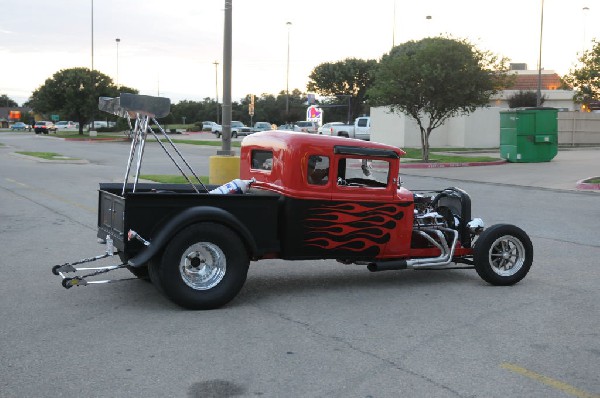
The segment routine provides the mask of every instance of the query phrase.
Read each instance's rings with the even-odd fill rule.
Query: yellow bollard
[[[214,185],[221,185],[240,177],[240,156],[222,156],[216,155],[209,157],[209,184]]]

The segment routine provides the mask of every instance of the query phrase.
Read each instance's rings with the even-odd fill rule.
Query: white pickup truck
[[[356,117],[354,124],[350,125],[332,125],[328,130],[323,129],[323,134],[327,135],[336,136],[342,136],[348,138],[355,138],[370,141],[370,126],[371,122],[370,117]]]

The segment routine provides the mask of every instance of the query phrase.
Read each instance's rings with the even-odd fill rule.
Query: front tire
[[[518,282],[526,276],[529,271],[532,264],[533,256],[533,247],[530,239],[524,231],[514,225],[504,224],[498,224],[484,230],[475,243],[474,250],[474,258],[475,268],[480,277],[487,282],[493,285],[504,286],[512,285]]]
[[[241,240],[235,232],[220,224],[207,222],[192,225],[184,229],[175,236],[166,247],[158,270],[159,284],[170,299],[182,307],[195,310],[204,310],[217,308],[231,301],[241,289],[246,279],[249,265],[249,260],[246,248]]]

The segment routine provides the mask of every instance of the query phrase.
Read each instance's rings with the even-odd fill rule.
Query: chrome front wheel
[[[497,285],[511,285],[517,283],[527,275],[532,264],[533,256],[533,247],[531,241],[525,232],[516,226],[507,224],[498,224],[484,230],[475,243],[474,250],[474,258],[475,268],[480,277],[490,284]]]

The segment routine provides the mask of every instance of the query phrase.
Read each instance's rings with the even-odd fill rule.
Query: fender
[[[142,266],[146,263],[164,247],[172,238],[177,233],[182,229],[193,224],[204,221],[212,221],[221,223],[231,228],[234,232],[238,233],[249,249],[251,253],[256,253],[258,249],[254,238],[246,227],[234,216],[230,213],[220,208],[209,206],[198,206],[185,209],[170,219],[158,229],[158,233],[151,239],[151,244],[134,257],[128,260],[128,265],[135,268]]]

